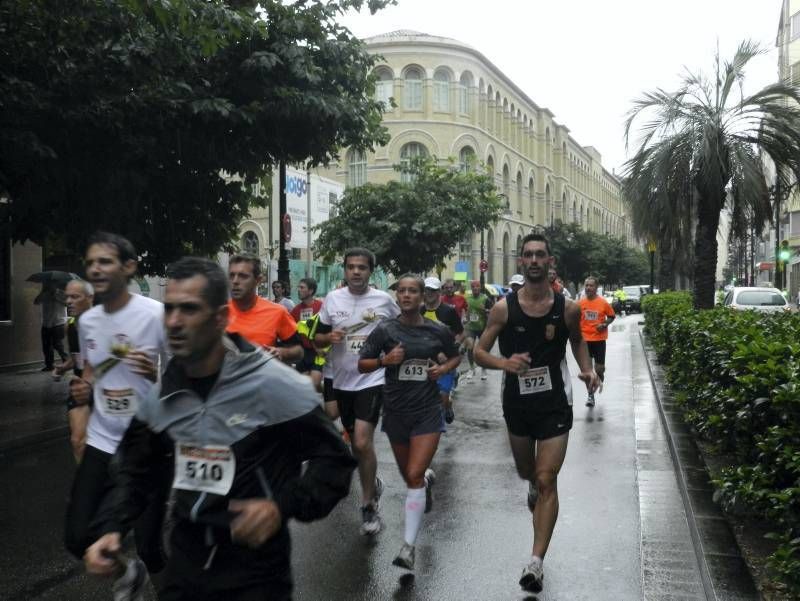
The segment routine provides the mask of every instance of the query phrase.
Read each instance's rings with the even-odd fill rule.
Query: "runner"
[[[477,280],[471,281],[471,294],[466,296],[466,300],[468,311],[466,325],[466,332],[465,345],[467,349],[467,355],[470,365],[470,371],[466,374],[467,379],[473,378],[475,371],[474,350],[481,335],[486,325],[487,316],[492,305],[490,297],[481,288],[481,283]],[[486,370],[482,368],[481,380],[487,380]]]
[[[565,296],[565,298],[570,299],[571,295],[570,293],[564,285],[555,268],[551,267],[548,271],[548,279],[552,288],[554,292],[559,293]]]
[[[581,312],[581,330],[583,337],[587,344],[589,354],[594,363],[594,369],[602,383],[604,381],[606,346],[606,341],[608,337],[608,327],[616,317],[614,310],[604,298],[597,294],[598,288],[597,278],[590,276],[585,279],[585,295],[580,299],[579,304]],[[586,403],[587,407],[595,407],[595,394],[589,391]]]
[[[520,274],[514,274],[510,279],[508,286],[512,292],[518,292],[524,285],[524,277]]]
[[[359,463],[359,473],[362,490],[362,534],[373,535],[380,531],[381,524],[378,512],[383,483],[377,476],[377,461],[374,448],[374,432],[380,416],[385,371],[381,369],[364,375],[358,371],[358,358],[362,345],[381,319],[395,318],[400,312],[393,299],[386,293],[369,287],[369,279],[375,268],[375,257],[369,250],[362,248],[351,248],[344,253],[344,270],[347,286],[329,293],[324,300],[320,313],[320,322],[314,342],[319,349],[333,343],[331,354],[333,362],[333,397],[337,403],[341,420],[350,437],[353,452]]]
[[[299,302],[290,312],[297,325],[303,348],[304,356],[295,366],[299,372],[310,376],[317,390],[322,392],[322,368],[325,361],[318,361],[318,355],[313,343],[310,339],[315,336],[317,320],[312,320],[319,312],[323,302],[316,298],[317,282],[312,278],[302,278],[298,284],[298,289]]]
[[[67,324],[67,336],[69,351],[69,359],[55,368],[55,374],[60,378],[67,372],[71,370],[77,378],[82,376],[84,362],[80,352],[80,346],[78,332],[78,322],[81,315],[93,307],[94,291],[91,284],[83,280],[72,280],[66,284],[65,292],[67,309],[69,317]],[[70,393],[66,401],[66,406],[70,432],[70,440],[76,463],[80,463],[86,444],[87,428],[90,415],[90,404],[78,404]]]
[[[432,508],[431,489],[435,480],[435,473],[429,468],[444,428],[437,381],[456,369],[461,360],[453,333],[443,324],[421,315],[419,310],[424,288],[432,288],[433,280],[440,286],[437,278],[422,279],[407,273],[399,279],[396,293],[401,312],[399,317],[379,323],[369,336],[360,353],[358,368],[363,373],[373,372],[386,366],[386,382],[384,388],[384,414],[382,428],[389,438],[396,461],[407,487],[405,506],[405,528],[404,543],[392,564],[412,570],[415,562],[415,544],[423,516]],[[448,308],[454,318],[456,313],[447,305],[440,305]],[[447,359],[439,364],[440,355]]]
[[[157,379],[159,358],[165,351],[162,304],[152,299],[130,293],[127,286],[137,269],[137,252],[127,239],[112,233],[98,232],[89,239],[86,255],[86,274],[100,303],[82,314],[79,323],[79,341],[84,367],[82,374],[70,382],[71,396],[78,405],[93,403],[87,429],[87,442],[74,479],[66,511],[65,545],[72,554],[81,560],[86,549],[98,536],[93,520],[100,506],[108,502],[113,483],[109,470],[109,464],[139,404]],[[152,573],[164,567],[159,537],[165,499],[148,496],[150,508],[137,523],[135,537],[139,555]],[[128,569],[115,586],[120,589],[128,583],[145,579],[144,565],[137,559],[127,562]]]
[[[277,280],[272,283],[272,288],[274,296],[274,302],[281,305],[286,308],[287,311],[291,311],[294,307],[294,302],[287,296],[289,293],[289,285],[285,282]]]
[[[237,335],[225,336],[228,291],[225,272],[208,259],[185,258],[169,266],[164,319],[172,356],[160,386],[153,387],[131,423],[120,446],[115,503],[99,516],[101,535],[86,553],[85,562],[89,573],[111,574],[118,570],[119,541],[142,510],[149,490],[172,491],[174,505],[169,559],[159,589],[159,600],[289,601],[292,591],[288,520],[310,521],[324,517],[348,492],[355,462],[321,409],[310,381]]]
[[[523,570],[519,586],[530,592],[541,592],[543,581],[543,562],[558,515],[557,475],[565,458],[569,431],[572,426],[572,390],[565,355],[568,340],[580,368],[579,377],[593,393],[600,381],[592,370],[587,348],[580,334],[580,308],[553,291],[547,279],[547,268],[553,261],[546,238],[539,234],[529,234],[522,241],[520,263],[526,280],[523,288],[497,303],[491,312],[487,326],[476,351],[476,359],[481,366],[505,371],[502,393],[504,417],[507,425],[511,449],[519,476],[529,482],[528,505],[533,514],[534,539],[530,563]],[[490,350],[499,336],[501,357],[491,356]]]
[[[283,361],[289,363],[302,359],[304,354],[302,344],[297,332],[296,323],[285,308],[257,295],[258,286],[262,280],[261,261],[257,256],[241,252],[230,257],[228,270],[231,287],[231,299],[228,306],[229,314],[227,332],[240,334],[251,342],[263,347]],[[280,342],[282,346],[276,346]]]
[[[466,314],[467,304],[464,296],[455,292],[455,283],[453,279],[446,279],[442,285],[442,293],[441,300],[442,302],[455,308],[459,319],[463,322]]]
[[[440,293],[442,285],[439,279],[435,277],[429,277],[424,280],[424,290],[423,294],[424,304],[420,310],[424,317],[447,326],[458,344],[462,342],[464,329],[462,323],[457,314],[455,308],[441,301]],[[446,423],[451,424],[454,420],[454,413],[451,394],[454,387],[457,370],[443,374],[437,379]]]

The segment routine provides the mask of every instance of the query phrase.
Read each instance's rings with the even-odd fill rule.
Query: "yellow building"
[[[549,109],[541,107],[479,51],[457,40],[404,30],[364,39],[369,51],[383,57],[375,71],[378,78],[376,96],[383,101],[393,98],[397,108],[389,107],[382,120],[392,136],[388,145],[366,155],[352,150],[345,152],[340,163],[331,165],[330,176],[352,187],[368,182],[381,183],[401,176],[392,166],[417,155],[432,155],[444,160],[451,156],[465,168],[477,162],[492,173],[508,207],[500,220],[485,231],[485,256],[490,265],[486,282],[506,283],[516,270],[516,252],[521,238],[537,225],[548,225],[558,220],[579,223],[588,230],[623,237],[633,243],[632,230],[621,199],[619,180],[602,166],[601,155],[595,148],[578,144],[565,125],[558,123]],[[468,266],[469,278],[477,277],[481,250],[479,233],[462,242],[444,273],[452,276],[457,260]]]
[[[782,81],[796,86],[800,85],[800,0],[783,0],[776,42],[779,50],[779,75]],[[800,194],[796,186],[789,199],[784,203],[781,218],[781,231],[780,240],[787,240],[793,251],[793,257],[789,263],[787,271],[789,277],[786,287],[789,291],[791,300],[796,300],[800,291]],[[774,243],[771,250],[774,250]]]

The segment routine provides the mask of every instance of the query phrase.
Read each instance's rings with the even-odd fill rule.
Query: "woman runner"
[[[432,503],[430,490],[436,474],[429,467],[437,448],[441,433],[445,430],[443,412],[436,379],[458,367],[461,358],[453,335],[446,326],[425,318],[419,313],[423,299],[424,281],[417,276],[406,274],[398,281],[396,293],[401,316],[381,322],[369,336],[360,352],[359,370],[363,373],[385,367],[383,430],[387,434],[400,471],[408,487],[405,505],[405,530],[404,543],[393,564],[410,570],[414,568],[415,543],[421,524],[423,513],[430,511]],[[436,359],[442,354],[447,360],[440,365]]]

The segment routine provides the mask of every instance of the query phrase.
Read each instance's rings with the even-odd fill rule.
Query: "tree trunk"
[[[697,224],[695,240],[694,267],[694,309],[710,309],[714,307],[714,300],[718,251],[717,234],[722,203],[713,198],[706,198],[700,197],[697,209]],[[725,197],[724,188],[721,192],[721,198]]]
[[[672,241],[663,239],[659,243],[659,262],[658,285],[660,291],[672,290],[675,288],[674,257],[674,251],[672,247]]]

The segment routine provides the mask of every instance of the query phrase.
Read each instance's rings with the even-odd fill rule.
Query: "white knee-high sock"
[[[426,496],[425,491],[425,487],[417,489],[408,489],[405,505],[405,542],[410,545],[414,545],[420,528],[425,508]]]

